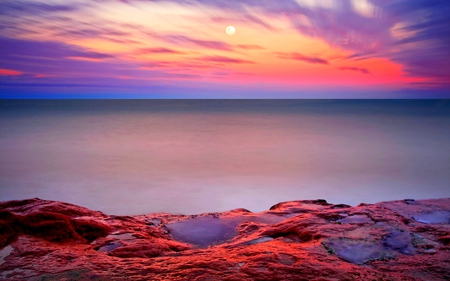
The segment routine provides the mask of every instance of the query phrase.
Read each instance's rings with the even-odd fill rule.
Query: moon
[[[226,29],[226,34],[232,36],[230,35],[234,35],[236,31],[235,27],[231,26],[228,26]]]

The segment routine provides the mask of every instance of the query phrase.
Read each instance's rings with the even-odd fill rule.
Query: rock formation
[[[450,198],[414,201],[410,199],[372,204],[361,204],[356,207],[340,204],[332,205],[321,199],[278,203],[265,212],[253,213],[243,208],[221,213],[209,213],[188,216],[163,213],[135,216],[114,216],[66,203],[37,199],[11,201],[0,203],[0,280],[191,280],[195,281],[218,280],[240,281],[253,280],[450,280]]]

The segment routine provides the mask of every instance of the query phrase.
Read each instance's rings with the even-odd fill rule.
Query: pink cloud
[[[370,72],[365,68],[349,67],[341,67],[338,69],[343,70],[347,70],[360,72],[365,74],[369,74]]]
[[[158,37],[170,43],[175,44],[182,44],[182,43],[199,46],[204,48],[213,49],[219,50],[232,51],[233,49],[231,45],[224,42],[218,41],[199,40],[187,36],[179,35],[167,35]]]
[[[7,69],[0,69],[0,75],[5,76],[19,76],[25,73],[19,71]]]
[[[236,46],[238,47],[238,48],[251,50],[252,49],[257,49],[261,50],[266,49],[258,45],[250,44],[240,44]]]
[[[307,63],[316,64],[326,64],[328,65],[330,63],[326,60],[321,58],[315,57],[305,56],[301,54],[297,53],[290,53],[276,52],[276,53],[279,58],[297,60],[302,61]]]
[[[161,54],[183,54],[183,52],[182,52],[168,48],[160,47],[157,47],[153,48],[143,48],[138,50],[137,53],[142,54],[160,53]]]
[[[220,63],[227,63],[246,64],[254,64],[254,62],[246,60],[232,58],[220,56],[206,56],[199,59],[203,61],[204,61]]]

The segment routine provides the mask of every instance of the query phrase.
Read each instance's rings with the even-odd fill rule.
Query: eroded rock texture
[[[431,200],[406,200],[360,205],[356,207],[340,204],[334,205],[322,200],[305,200],[279,203],[263,213],[255,213],[242,209],[221,213],[210,213],[192,216],[174,215],[164,213],[136,216],[111,216],[67,203],[35,199],[0,203],[0,280],[213,280],[407,280],[450,280],[450,198]]]

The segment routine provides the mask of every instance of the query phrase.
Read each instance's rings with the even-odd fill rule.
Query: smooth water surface
[[[357,204],[361,202],[372,203],[387,200],[410,198],[418,199],[450,197],[450,103],[446,101],[262,100],[89,100],[10,101],[3,100],[0,104],[0,201],[35,197],[70,202],[108,213],[126,215],[156,212],[168,212],[190,214],[214,211],[224,211],[241,207],[254,211],[262,211],[281,201],[324,198],[333,203]]]

